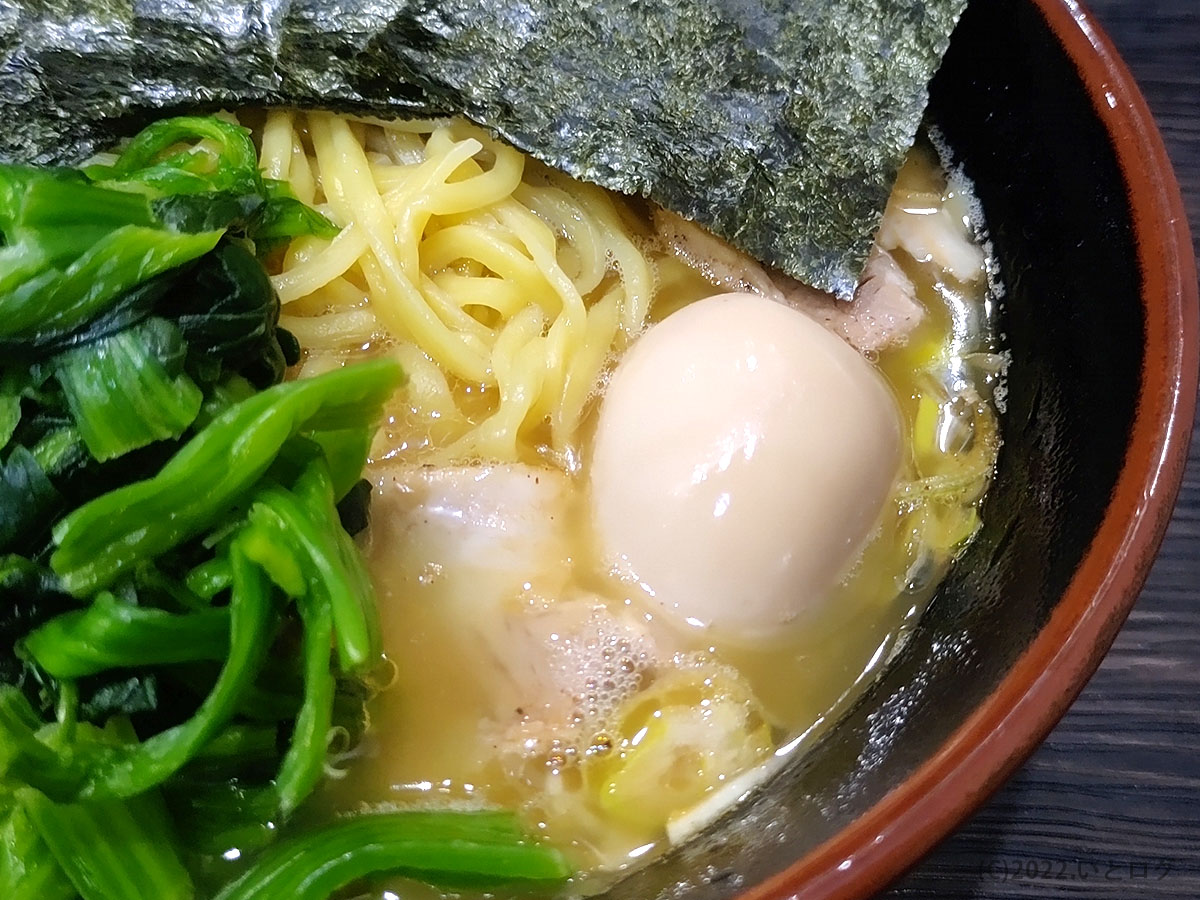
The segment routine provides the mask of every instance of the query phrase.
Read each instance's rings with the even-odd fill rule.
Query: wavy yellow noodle
[[[306,348],[302,375],[337,367],[360,355],[388,353],[404,364],[410,381],[394,403],[379,455],[401,454],[413,461],[446,463],[479,460],[506,462],[541,460],[568,467],[578,458],[579,430],[612,356],[644,328],[656,274],[613,197],[542,167],[463,120],[423,120],[393,123],[330,114],[272,110],[261,132],[261,166],[266,176],[286,180],[298,197],[314,205],[343,228],[335,239],[298,238],[281,253],[272,280],[284,306],[281,322]]]

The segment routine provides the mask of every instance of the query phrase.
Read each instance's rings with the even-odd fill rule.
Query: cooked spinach
[[[369,492],[357,486],[382,405],[404,378],[396,364],[380,359],[311,379],[283,382],[284,370],[300,357],[294,337],[277,328],[280,306],[258,257],[262,243],[302,234],[333,235],[334,226],[259,174],[248,132],[219,118],[184,117],[160,122],[133,139],[112,164],[76,171],[0,165],[0,621],[0,897],[99,900],[195,898],[204,855],[264,848],[322,778],[331,728],[362,735],[368,692],[362,680],[382,653],[372,587],[349,532],[364,527]],[[557,854],[525,843],[517,832],[477,834],[460,813],[430,817],[445,834],[432,848],[452,873],[541,879],[565,872]],[[401,840],[371,854],[371,869],[413,869],[413,848]],[[241,886],[297,877],[268,855]],[[453,864],[456,842],[476,836],[482,844],[476,855]]]

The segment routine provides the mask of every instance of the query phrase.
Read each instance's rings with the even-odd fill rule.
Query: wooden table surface
[[[1013,900],[1017,898],[1087,898],[1091,900],[1200,900],[1200,427],[1193,434],[1188,469],[1170,529],[1141,598],[1098,673],[1044,745],[988,805],[879,900]],[[1200,0],[1084,0],[1129,64],[1156,117],[1181,184],[1196,248],[1200,254]]]

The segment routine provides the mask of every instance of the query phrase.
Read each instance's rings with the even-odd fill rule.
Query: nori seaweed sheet
[[[931,80],[967,0],[293,0],[34,0],[22,3],[0,0],[0,158],[44,162],[77,162],[160,111],[270,105],[335,108],[387,116],[451,112],[465,114],[553,167],[620,192],[643,195],[707,227],[763,261],[843,298],[851,295],[899,167],[921,121]]]

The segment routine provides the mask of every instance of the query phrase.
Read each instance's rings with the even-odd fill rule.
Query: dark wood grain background
[[[879,900],[1006,900],[1067,897],[1094,900],[1200,900],[1200,427],[1193,434],[1187,474],[1167,537],[1141,598],[1099,672],[1044,745],[985,808]],[[1180,181],[1196,248],[1200,254],[1200,0],[1088,0],[1087,4],[1129,64],[1155,114]]]

